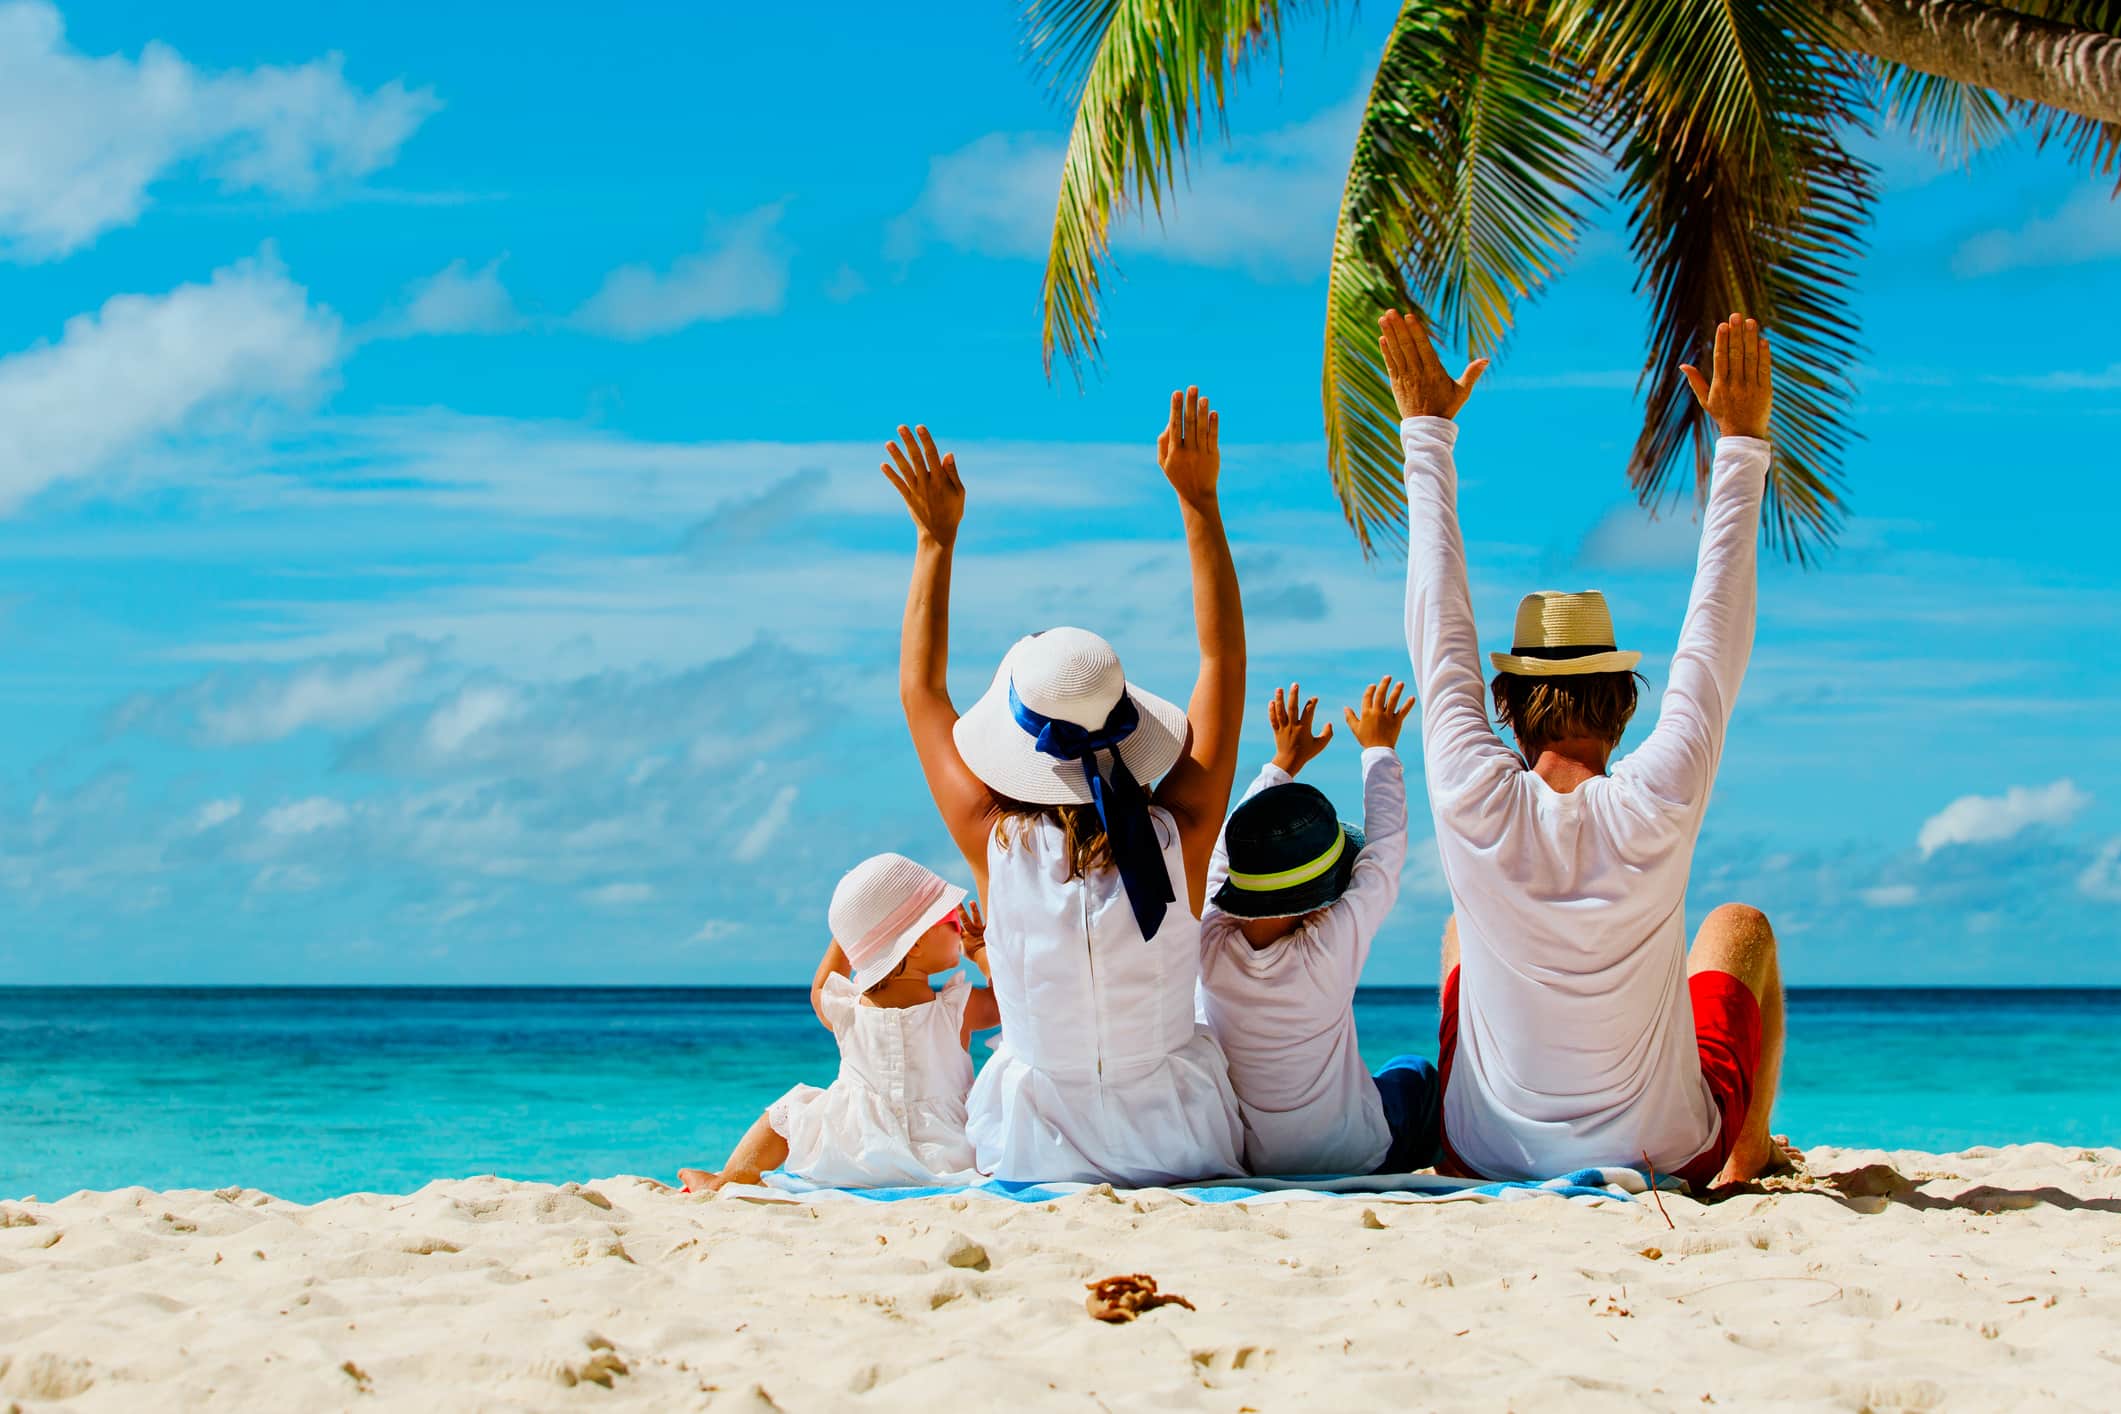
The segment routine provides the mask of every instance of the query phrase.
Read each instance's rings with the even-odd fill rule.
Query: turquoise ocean
[[[763,1106],[794,1082],[829,1083],[837,1054],[799,989],[0,988],[0,1197],[57,1197],[79,1189],[251,1186],[302,1202],[353,1191],[406,1192],[434,1179],[482,1174],[561,1182],[637,1172],[669,1180],[680,1165],[714,1166]],[[1795,989],[1789,997],[1790,1045],[1777,1121],[1798,1143],[1939,1150],[2034,1140],[2086,1146],[2121,1145],[2121,990],[1851,990]],[[1435,989],[1365,989],[1356,1006],[1364,1052],[1374,1066],[1400,1053],[1433,1054],[1437,1012]]]

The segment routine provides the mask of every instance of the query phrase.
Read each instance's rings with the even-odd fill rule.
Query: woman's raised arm
[[[1159,464],[1179,497],[1190,559],[1195,620],[1201,661],[1199,673],[1188,704],[1188,738],[1183,754],[1159,786],[1155,797],[1178,821],[1193,914],[1198,915],[1204,904],[1207,872],[1228,804],[1236,769],[1245,698],[1247,655],[1240,591],[1219,508],[1219,417],[1194,387],[1172,395],[1169,421],[1158,442]]]
[[[916,555],[902,626],[900,661],[900,693],[910,732],[929,787],[942,819],[970,868],[982,897],[986,887],[986,843],[994,802],[991,792],[965,765],[952,734],[958,715],[948,695],[947,680],[949,597],[954,544],[966,497],[953,455],[939,455],[926,427],[898,427],[899,441],[886,445],[891,459],[881,469],[904,500],[917,528]]]

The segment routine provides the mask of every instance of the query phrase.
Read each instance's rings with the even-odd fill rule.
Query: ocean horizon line
[[[0,997],[25,993],[94,992],[117,993],[277,992],[282,993],[355,992],[616,994],[635,993],[775,993],[806,997],[810,988],[804,983],[464,983],[384,982],[338,983],[202,982],[108,983],[28,982],[0,984]],[[2121,982],[2109,983],[1930,983],[1918,985],[1878,983],[1785,984],[1786,994],[1815,995],[1836,993],[1947,994],[2121,994]],[[1436,984],[1391,983],[1360,985],[1358,994],[1437,993]]]

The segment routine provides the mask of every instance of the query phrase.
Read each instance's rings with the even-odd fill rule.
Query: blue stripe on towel
[[[1586,1168],[1545,1180],[1508,1182],[1445,1178],[1432,1174],[1227,1179],[1171,1186],[1169,1190],[1195,1202],[1276,1202],[1358,1197],[1395,1202],[1508,1201],[1552,1196],[1577,1201],[1630,1201],[1651,1188],[1646,1174],[1630,1168]],[[1037,1183],[990,1180],[977,1184],[858,1189],[821,1186],[777,1170],[755,1186],[729,1186],[727,1194],[765,1198],[848,1198],[884,1203],[926,1197],[969,1195],[1026,1203],[1052,1202],[1089,1191],[1094,1185],[1074,1182]],[[1684,1189],[1679,1180],[1660,1174],[1657,1187],[1669,1192]]]

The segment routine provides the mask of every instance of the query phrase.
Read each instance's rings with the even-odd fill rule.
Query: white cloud
[[[930,158],[927,181],[914,206],[887,226],[885,254],[894,261],[912,260],[931,237],[960,250],[1000,257],[1043,258],[1047,251],[1065,148],[1061,142],[1039,134],[990,133],[955,151]]]
[[[267,834],[283,837],[298,837],[341,828],[349,822],[350,812],[343,804],[329,797],[317,796],[276,807],[261,817],[260,826]]]
[[[1875,908],[1899,908],[1911,906],[1918,901],[1918,890],[1913,884],[1879,885],[1859,891],[1859,896],[1866,905]]]
[[[762,858],[789,821],[798,792],[794,785],[785,785],[778,790],[748,829],[739,838],[732,852],[737,862],[750,863]]]
[[[1194,151],[1190,170],[1159,222],[1154,212],[1131,212],[1114,220],[1113,246],[1215,268],[1242,268],[1259,277],[1312,278],[1323,274],[1361,104],[1355,101],[1337,105],[1297,124],[1223,145],[1212,136]],[[1048,250],[1065,146],[1061,140],[1041,134],[991,133],[954,152],[931,158],[926,185],[914,205],[886,228],[886,256],[909,261],[930,238],[977,254],[1043,260]]]
[[[2109,902],[2121,902],[2121,837],[2106,842],[2078,876],[2077,885],[2079,892],[2094,899]]]
[[[1953,258],[1953,271],[1960,276],[1982,276],[2018,268],[2068,266],[2121,257],[2121,204],[2117,204],[2108,185],[2095,183],[2082,188],[2057,209],[2014,228],[1997,228],[1976,234],[1961,244]]]
[[[60,339],[0,358],[0,515],[52,484],[103,472],[161,439],[196,429],[213,414],[228,415],[313,395],[341,355],[340,323],[329,311],[314,306],[270,254],[216,271],[208,284],[185,284],[164,295],[115,295],[98,312],[69,320]]]
[[[259,682],[233,701],[208,703],[199,709],[199,727],[207,740],[218,745],[243,745],[280,740],[308,727],[353,727],[371,721],[406,698],[427,666],[425,654],[407,650],[373,662],[315,664],[287,676]]]
[[[1946,846],[1997,842],[2008,839],[2032,826],[2064,824],[2092,801],[2090,796],[2076,788],[2070,779],[2062,779],[2043,787],[2012,786],[2002,797],[1970,795],[1956,799],[1922,825],[1916,842],[1925,858]]]
[[[690,943],[705,944],[719,942],[743,932],[743,925],[732,920],[717,918],[706,920],[689,939]]]
[[[670,333],[697,323],[779,311],[788,282],[788,255],[777,230],[782,208],[777,204],[751,212],[723,225],[710,227],[705,249],[680,258],[664,273],[636,263],[611,271],[596,294],[576,312],[575,322],[590,331],[630,340]]]
[[[410,287],[402,325],[405,332],[419,334],[493,334],[520,328],[524,322],[499,275],[500,257],[473,271],[462,258]]]
[[[87,56],[68,46],[60,11],[46,0],[0,3],[0,256],[26,261],[64,257],[109,229],[137,221],[153,183],[192,163],[227,187],[305,196],[328,184],[360,178],[392,162],[399,148],[439,105],[431,92],[394,81],[366,93],[348,83],[337,55],[292,68],[269,66],[216,74],[196,69],[167,45],[150,41],[135,60],[121,55]]]
[[[636,882],[614,882],[588,890],[583,895],[587,901],[602,907],[627,907],[652,901],[656,896],[656,889],[648,884]]]
[[[481,734],[517,715],[523,708],[521,698],[513,689],[495,684],[473,684],[465,687],[439,706],[428,719],[423,735],[424,747],[437,756],[454,756]]]
[[[193,817],[192,828],[196,833],[203,833],[214,829],[240,815],[244,804],[239,797],[210,801],[201,806]]]

